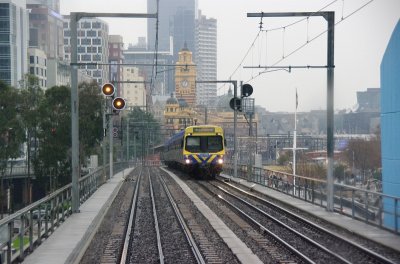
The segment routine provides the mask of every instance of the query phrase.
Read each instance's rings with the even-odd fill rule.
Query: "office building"
[[[87,72],[86,73],[94,78],[99,85],[109,81],[109,76],[109,33],[108,24],[102,20],[97,18],[81,18],[77,24],[77,32],[78,38],[77,43],[78,63],[82,63],[78,68]],[[69,16],[64,16],[64,60],[71,61],[71,36]]]
[[[212,18],[208,18],[199,12],[198,18],[196,21],[196,47],[195,58],[194,60],[197,66],[197,81],[213,81],[217,80],[217,20]],[[198,105],[214,105],[217,95],[217,83],[197,83],[196,88],[196,99]]]
[[[198,10],[198,5],[197,0],[171,0],[167,1],[159,1],[158,45],[157,50],[163,52],[173,53],[173,57],[169,64],[175,64],[178,60],[178,53],[186,43],[187,48],[194,53],[196,52],[195,45],[195,22]],[[148,19],[147,36],[148,41],[147,46],[150,52],[155,50],[156,38],[156,19]],[[175,91],[175,83],[173,74],[168,74],[172,71],[168,71],[166,75],[167,82],[163,83],[163,95],[167,95]],[[154,13],[157,11],[156,0],[147,0],[147,13]],[[162,72],[165,69],[161,69]]]
[[[116,96],[121,96],[124,85],[124,83],[122,83],[123,79],[123,69],[122,71],[123,66],[122,63],[124,63],[123,48],[124,48],[123,37],[119,35],[110,35],[109,38],[109,55],[110,71],[110,75],[109,79],[114,85],[117,89],[116,90]]]
[[[36,5],[40,5],[48,7],[50,9],[59,14],[60,12],[60,0],[26,0],[27,4],[28,5],[32,5],[30,4]]]
[[[144,78],[141,74],[139,68],[130,66],[123,66],[123,78],[124,84],[122,92],[122,96],[127,102],[127,108],[139,107],[143,110],[146,109],[146,99],[147,95],[144,80]]]
[[[0,0],[0,21],[3,21],[0,24],[0,79],[11,86],[18,87],[18,83],[28,71],[28,15],[26,7],[26,0]]]
[[[64,55],[63,44],[63,20],[61,15],[46,5],[42,4],[26,4],[29,11],[29,47],[33,47],[38,48],[44,51],[48,59],[63,59]],[[27,2],[33,2],[32,0]]]
[[[38,79],[38,83],[40,87],[40,88],[45,90],[47,87],[47,57],[44,51],[40,49],[34,48],[30,48],[28,49],[29,59],[29,73],[36,76]]]

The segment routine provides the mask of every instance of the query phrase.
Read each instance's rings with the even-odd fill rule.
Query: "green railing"
[[[71,194],[72,184],[68,184],[40,200],[0,220],[0,264],[7,263],[19,262],[23,260],[27,251],[32,252],[42,241],[53,233],[56,227],[63,223],[72,213],[71,208],[72,198]],[[80,204],[84,203],[109,177],[109,165],[106,168],[100,167],[79,179],[79,190]],[[114,163],[114,174],[122,170],[133,165],[126,162]]]
[[[400,219],[399,206],[400,197],[391,196],[389,195],[339,183],[334,183],[334,208],[336,212],[349,216],[353,218],[400,235],[399,224]],[[238,164],[237,169],[237,177],[259,184],[294,197],[326,208],[326,181],[324,180],[301,176],[283,172],[254,167],[249,171],[249,165]],[[233,163],[224,165],[224,173],[228,175],[234,175]],[[393,227],[383,226],[383,218],[390,219],[393,223]],[[382,205],[385,200],[385,207]]]

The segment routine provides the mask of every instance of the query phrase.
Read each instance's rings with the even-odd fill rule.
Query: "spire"
[[[182,50],[183,51],[189,51],[188,46],[187,48],[187,43],[185,40],[184,45],[184,46]]]

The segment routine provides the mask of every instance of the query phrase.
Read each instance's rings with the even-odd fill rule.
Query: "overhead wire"
[[[286,56],[272,64],[271,66],[275,66],[287,58],[300,50],[309,44],[323,35],[329,30],[327,29],[326,29],[314,37],[298,47],[286,55]],[[368,2],[356,9],[352,12],[346,16],[342,16],[342,19],[335,23],[334,25],[335,27],[339,24],[358,12],[374,1],[375,0],[369,0]],[[266,69],[266,70],[259,72],[257,76],[253,77],[252,77],[248,80],[245,82],[249,82],[257,78],[262,74],[272,72],[272,70],[270,70]]]
[[[268,30],[269,31],[279,30],[283,28],[290,27],[308,18],[303,18],[296,21],[287,25],[271,29],[265,30],[263,30],[263,26],[262,17],[259,23],[259,30],[247,51],[246,52],[239,64],[231,74],[228,79],[231,80],[233,76],[238,70],[240,68],[247,57],[250,51],[254,46],[255,43],[260,36],[260,32],[265,31],[267,35]],[[333,4],[340,0],[334,0],[326,5],[314,13],[316,13],[328,7]],[[225,87],[226,84],[222,84],[218,89],[218,91]],[[267,44],[267,39],[266,42]],[[266,54],[267,56],[267,51]]]

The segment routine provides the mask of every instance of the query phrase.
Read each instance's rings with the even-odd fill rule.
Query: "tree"
[[[348,147],[345,153],[346,160],[348,164],[353,164],[353,161],[355,167],[361,170],[361,171],[364,176],[366,172],[371,171],[371,172],[381,168],[381,159],[380,138],[377,133],[377,136],[373,138],[368,140],[362,139],[354,139],[349,142]]]
[[[34,165],[36,176],[43,181],[46,188],[49,185],[51,191],[70,182],[71,169],[70,166],[71,129],[70,89],[65,86],[57,86],[47,89],[43,100],[39,106],[40,119],[38,124],[40,128],[38,132],[38,137],[40,141],[39,146],[39,153],[34,161]]]
[[[56,86],[47,90],[39,106],[38,112],[40,117],[38,124],[39,128],[38,136],[40,140],[39,149],[39,153],[34,163],[35,172],[47,188],[50,183],[50,190],[60,187],[71,182],[71,88],[64,86]],[[90,83],[80,83],[79,88],[80,99],[79,106],[80,146],[80,158],[81,162],[92,149],[94,149],[102,137],[102,111],[101,107],[102,99],[98,85],[94,82]]]
[[[27,147],[26,160],[26,164],[28,171],[28,176],[25,182],[27,190],[30,190],[31,180],[30,176],[32,160],[36,158],[38,143],[37,133],[39,118],[40,120],[39,109],[39,105],[43,98],[44,94],[43,90],[39,87],[39,79],[33,75],[27,74],[24,79],[20,82],[21,86],[20,95],[18,105],[19,112],[21,117],[21,121],[23,125],[25,132],[26,137],[25,140]],[[30,204],[31,201],[31,195],[29,191],[25,197]]]
[[[135,107],[133,110],[128,113],[127,118],[130,126],[129,133],[129,137],[130,141],[136,138],[136,145],[131,149],[135,150],[129,153],[136,152],[138,156],[146,156],[145,150],[149,149],[150,145],[155,146],[161,144],[162,141],[160,129],[161,131],[160,125],[151,113],[143,111],[139,107]],[[126,126],[123,126],[123,134],[126,135]]]
[[[103,137],[103,122],[102,107],[103,97],[100,91],[98,84],[95,82],[88,83],[84,82],[79,85],[79,98],[80,96],[79,105],[79,119],[80,141],[80,152],[81,162],[85,162],[82,159],[91,154],[100,143]]]
[[[24,132],[18,113],[17,104],[19,97],[18,91],[14,88],[7,85],[7,84],[0,80],[0,175],[1,179],[0,188],[0,210],[3,214],[3,202],[7,200],[3,198],[4,182],[4,178],[10,160],[20,157],[22,154],[20,147],[24,140]]]

